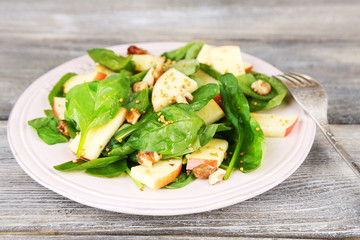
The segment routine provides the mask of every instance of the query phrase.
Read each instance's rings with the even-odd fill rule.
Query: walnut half
[[[66,136],[70,136],[66,123],[66,121],[65,120],[61,120],[58,125],[57,128],[61,134],[65,135]]]
[[[268,83],[261,80],[257,80],[251,84],[251,89],[255,92],[260,95],[266,95],[270,93],[271,89],[271,85]]]
[[[141,54],[148,54],[148,51],[137,47],[137,46],[132,45],[128,47],[127,52],[128,55]]]
[[[162,154],[160,154],[156,152],[150,152],[141,150],[137,155],[138,161],[141,165],[143,165],[147,167],[152,167],[153,162],[154,163],[156,163],[162,158]]]
[[[197,178],[206,179],[208,179],[211,174],[217,170],[218,169],[207,164],[202,164],[196,167],[192,170],[194,174]]]

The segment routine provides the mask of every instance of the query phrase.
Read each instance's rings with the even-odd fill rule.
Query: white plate
[[[314,141],[316,126],[310,118],[290,96],[283,104],[271,111],[281,114],[299,114],[299,120],[290,135],[285,138],[279,138],[267,139],[267,150],[260,168],[250,173],[245,174],[238,171],[233,172],[229,180],[210,186],[206,180],[197,180],[182,189],[162,189],[155,191],[148,189],[141,191],[137,188],[130,178],[126,176],[110,179],[90,176],[81,172],[75,172],[67,173],[56,171],[53,166],[70,160],[74,157],[67,147],[67,143],[50,146],[42,142],[31,127],[27,124],[28,120],[44,116],[43,109],[50,109],[47,98],[49,92],[62,75],[68,72],[83,73],[91,71],[94,65],[93,61],[87,56],[83,56],[60,65],[42,76],[29,86],[18,100],[11,113],[8,123],[8,137],[11,148],[19,164],[29,176],[42,185],[66,197],[83,204],[98,208],[124,213],[144,215],[176,215],[202,212],[228,206],[256,196],[274,187],[290,176],[301,164],[307,156]],[[250,55],[243,53],[243,58],[254,65],[254,70],[271,75],[282,74],[279,70],[267,63]],[[135,44],[157,55],[183,45],[185,43],[167,42],[159,43]],[[109,48],[116,52],[125,55],[128,45],[120,45]]]

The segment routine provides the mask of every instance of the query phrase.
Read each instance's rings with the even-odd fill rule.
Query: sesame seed
[[[254,102],[253,105],[256,106],[257,104],[257,102]]]
[[[144,115],[146,112],[146,110],[144,110],[143,113]]]
[[[238,106],[238,110],[239,109],[242,107]]]
[[[106,148],[106,151],[109,152],[111,150],[108,148]]]
[[[195,150],[198,148],[195,146],[192,148]]]
[[[104,100],[107,96],[105,95],[103,95]]]
[[[243,162],[244,161],[240,161],[241,165]]]
[[[119,102],[123,102],[123,98],[121,98],[120,97]]]
[[[260,128],[258,127],[257,126],[256,131],[260,131]]]
[[[119,143],[123,142],[123,139],[119,139],[119,141],[118,139]]]
[[[78,161],[78,159],[74,159],[73,162],[73,163],[77,163]]]
[[[140,100],[136,100],[136,104],[140,103]]]
[[[243,167],[240,167],[240,171],[243,171],[244,170]]]

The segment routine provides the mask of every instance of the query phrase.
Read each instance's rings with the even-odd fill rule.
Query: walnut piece
[[[251,84],[251,89],[255,92],[260,95],[266,95],[270,93],[271,89],[271,85],[268,83],[261,80],[257,80]]]
[[[137,123],[141,115],[138,110],[138,109],[131,108],[130,111],[127,112],[126,117],[126,121],[131,124],[133,125]]]
[[[136,82],[133,86],[133,92],[135,93],[140,92],[145,89],[148,88],[148,84],[144,82],[140,81],[141,82]]]
[[[213,185],[223,180],[226,173],[226,171],[222,169],[218,168],[220,169],[218,169],[214,172],[210,174],[209,179],[208,181],[210,185]]]
[[[152,167],[152,164],[158,162],[162,157],[162,155],[157,153],[158,152],[150,152],[141,150],[137,155],[138,161],[141,165],[143,165],[147,167]]]
[[[66,121],[65,120],[61,120],[58,125],[57,128],[61,134],[65,135],[66,136],[70,136],[66,123]]]
[[[141,54],[148,54],[148,51],[137,47],[137,46],[132,45],[128,47],[127,52],[128,55]]]
[[[218,169],[207,164],[202,164],[196,167],[192,170],[194,174],[197,178],[205,179],[209,178],[210,175]]]

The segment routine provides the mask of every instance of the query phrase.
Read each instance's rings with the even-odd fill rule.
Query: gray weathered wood
[[[268,61],[283,71],[297,71],[313,76],[323,84],[329,94],[329,119],[331,123],[344,125],[332,125],[336,136],[356,159],[360,161],[360,97],[360,32],[360,2],[355,0],[338,1],[334,0],[266,1],[251,2],[228,0],[223,1],[163,0],[146,1],[142,0],[49,1],[43,0],[31,1],[21,0],[17,1],[1,0],[0,5],[0,145],[0,238],[27,239],[43,239],[51,237],[57,239],[155,239],[222,239],[226,237],[250,239],[257,238],[360,238],[360,182],[319,132],[309,156],[298,170],[284,182],[266,193],[239,204],[205,213],[171,217],[134,216],[110,212],[85,206],[67,199],[39,185],[26,175],[16,162],[9,148],[6,138],[6,121],[16,100],[33,81],[44,73],[64,62],[84,54],[87,49],[134,42],[203,40],[212,44],[239,44],[243,51]]]
[[[39,185],[24,173],[14,160],[5,139],[5,122],[1,120],[0,125],[0,195],[0,234],[29,236],[34,235],[125,235],[136,236],[153,235],[168,236],[172,235],[200,237],[204,234],[215,237],[227,236],[240,237],[324,238],[337,237],[353,237],[360,236],[360,221],[359,217],[360,205],[360,186],[359,181],[349,168],[342,161],[335,151],[331,149],[323,136],[318,132],[312,151],[300,168],[288,179],[273,189],[261,195],[241,203],[226,208],[198,214],[170,217],[135,216],[110,212],[85,206],[67,199]],[[333,125],[334,132],[347,149],[355,156],[360,156],[360,126]]]
[[[342,124],[360,124],[360,99],[357,94],[360,90],[360,45],[360,35],[358,31],[360,6],[357,1],[310,1],[284,2],[280,1],[270,2],[264,1],[257,6],[231,1],[211,1],[206,3],[190,1],[152,1],[150,5],[144,1],[137,1],[133,5],[130,1],[102,2],[96,1],[89,5],[82,1],[75,2],[70,0],[57,4],[47,1],[37,1],[37,5],[26,1],[17,1],[17,5],[10,1],[0,1],[0,59],[2,87],[0,89],[0,119],[6,119],[14,103],[27,86],[42,74],[67,60],[83,55],[88,48],[109,46],[124,43],[151,41],[189,41],[195,39],[218,44],[239,44],[243,50],[267,61],[285,71],[296,71],[308,74],[322,82],[329,93],[329,119],[331,123]]]

